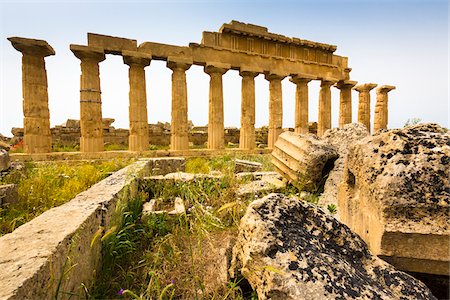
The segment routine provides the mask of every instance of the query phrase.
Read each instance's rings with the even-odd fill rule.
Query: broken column
[[[316,78],[316,77],[298,74],[291,77],[290,81],[296,84],[296,92],[295,115],[295,126],[294,133],[305,134],[309,133],[308,116],[308,83],[312,80]]]
[[[255,128],[255,83],[254,78],[260,73],[246,68],[241,68],[239,73],[242,78],[242,88],[241,117],[241,124],[239,146],[240,149],[253,149],[256,147]]]
[[[282,110],[282,86],[281,82],[285,76],[280,75],[272,73],[269,73],[264,76],[269,82],[270,97],[269,102],[269,117],[268,140],[268,148],[272,149],[278,137],[282,132],[282,121],[283,117]]]
[[[88,46],[74,45],[70,45],[70,49],[81,62],[80,93],[80,127],[81,131],[80,148],[80,152],[98,152],[103,151],[103,147],[104,143],[103,138],[102,111],[101,93],[100,84],[99,63],[105,59],[104,50],[101,48]]]
[[[172,111],[171,134],[171,150],[189,150],[188,131],[188,108],[187,93],[186,72],[192,64],[192,59],[190,59],[179,57],[168,57],[167,62],[167,67],[173,71],[172,78]]]
[[[214,63],[212,64],[207,64],[204,69],[206,73],[210,76],[209,105],[208,137],[208,149],[220,149],[224,148],[224,122],[223,99],[223,92],[222,75],[226,73],[231,66],[218,63]]]
[[[396,88],[395,86],[388,85],[384,85],[377,88],[376,91],[377,96],[375,108],[374,125],[374,133],[381,129],[387,129],[388,119],[388,97],[387,93],[392,90]]]
[[[317,134],[319,137],[323,135],[325,131],[331,128],[331,92],[330,88],[335,82],[330,80],[325,79],[321,79],[321,86],[319,97],[319,108],[318,125]]]
[[[378,85],[373,83],[368,83],[366,84],[362,84],[354,87],[355,90],[359,92],[358,113],[358,122],[365,125],[370,134],[370,91]]]
[[[122,52],[124,63],[129,66],[129,83],[130,87],[129,96],[129,120],[130,124],[129,137],[129,151],[143,151],[147,149],[149,144],[148,129],[147,102],[146,94],[145,67],[150,65],[151,55],[132,51],[124,51]]]
[[[14,48],[22,53],[22,84],[23,102],[24,124],[24,151],[27,153],[47,153],[52,151],[52,140],[50,130],[50,115],[48,105],[47,77],[44,57],[56,54],[53,49],[46,41],[16,37],[7,38],[12,44]]]
[[[344,125],[352,123],[352,88],[358,83],[355,81],[349,81],[341,81],[337,82],[334,86],[340,90],[340,97],[339,120],[339,128],[343,128]]]

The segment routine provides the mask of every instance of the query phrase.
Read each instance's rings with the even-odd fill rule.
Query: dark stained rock
[[[370,253],[365,242],[346,226],[327,214],[317,207],[293,197],[289,198],[281,194],[271,194],[250,204],[241,222],[236,244],[233,250],[233,258],[231,272],[232,276],[240,272],[257,292],[260,300],[269,299],[418,299],[436,299],[424,284],[403,272],[398,271],[388,264]]]

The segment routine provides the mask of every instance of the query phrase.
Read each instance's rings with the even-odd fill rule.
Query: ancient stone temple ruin
[[[99,66],[106,54],[121,55],[125,64],[129,65],[129,151],[145,151],[149,146],[145,76],[145,68],[149,66],[152,60],[164,60],[172,71],[172,97],[171,150],[189,150],[186,71],[193,65],[200,65],[210,77],[208,133],[208,149],[224,149],[224,123],[222,75],[231,70],[238,71],[242,78],[241,123],[239,148],[251,150],[255,148],[255,77],[262,73],[269,82],[270,96],[269,105],[268,148],[272,148],[279,134],[283,131],[282,98],[282,80],[287,77],[296,85],[295,114],[295,133],[308,133],[308,83],[312,80],[320,80],[319,109],[317,135],[322,136],[332,125],[331,102],[331,86],[340,89],[339,127],[352,122],[352,111],[351,88],[359,91],[358,120],[370,130],[370,91],[378,85],[371,83],[355,86],[357,82],[350,80],[350,68],[346,57],[335,55],[336,46],[270,33],[266,27],[232,21],[220,27],[218,32],[203,32],[201,44],[191,43],[187,46],[179,46],[149,42],[138,45],[137,40],[88,33],[88,45],[70,45],[70,49],[81,62],[80,93],[80,125],[81,129],[80,152],[103,152],[104,140],[102,126],[102,108]],[[23,53],[22,68],[25,153],[51,153],[51,142],[46,74],[44,57],[56,54],[46,41],[15,37],[10,37],[13,47]],[[382,86],[377,89],[377,100],[375,112],[374,130],[387,129],[388,111],[388,92],[396,87]]]

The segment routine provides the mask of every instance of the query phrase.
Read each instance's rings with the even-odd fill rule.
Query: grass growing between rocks
[[[41,164],[31,163],[27,163],[21,168],[14,169],[0,179],[0,184],[6,184],[13,183],[18,185],[18,202],[4,207],[0,208],[0,236],[12,231],[21,225],[31,220],[52,207],[58,206],[70,200],[78,194],[109,175],[109,174],[122,168],[132,161],[128,159],[114,159],[116,160],[88,162],[88,161],[73,163],[60,163],[56,162]]]

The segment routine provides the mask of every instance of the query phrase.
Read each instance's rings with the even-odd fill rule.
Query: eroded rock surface
[[[444,275],[449,275],[450,248],[449,242],[450,232],[449,210],[450,206],[450,134],[436,124],[423,124],[384,132],[366,138],[358,142],[350,149],[345,169],[344,180],[339,188],[339,208],[341,220],[366,241],[373,253],[382,257],[400,269],[415,272]]]
[[[0,149],[0,172],[9,169],[10,165],[11,165],[10,160],[10,159],[9,155],[7,151],[3,149]]]
[[[332,169],[334,162],[338,157],[337,151],[327,143],[316,136],[309,134],[305,135],[297,134],[292,132],[286,131],[279,136],[274,146],[272,154],[272,162],[279,173],[289,181],[308,191],[316,191],[323,183],[324,176]]]
[[[359,123],[345,124],[343,128],[334,128],[326,131],[322,139],[327,143],[335,148],[339,156],[334,162],[333,168],[329,173],[324,186],[324,190],[319,199],[319,205],[325,207],[330,204],[338,205],[337,201],[338,187],[343,178],[345,161],[347,156],[349,147],[353,145],[353,144],[369,135],[369,133],[365,127],[365,126]],[[336,213],[339,214],[339,209]]]
[[[436,299],[424,284],[403,272],[399,272],[382,260],[370,254],[365,242],[344,225],[317,207],[295,198],[289,198],[281,194],[270,194],[262,199],[252,202],[241,221],[239,234],[233,252],[231,275],[236,275],[235,270],[240,271],[258,293],[259,299],[425,299]]]

